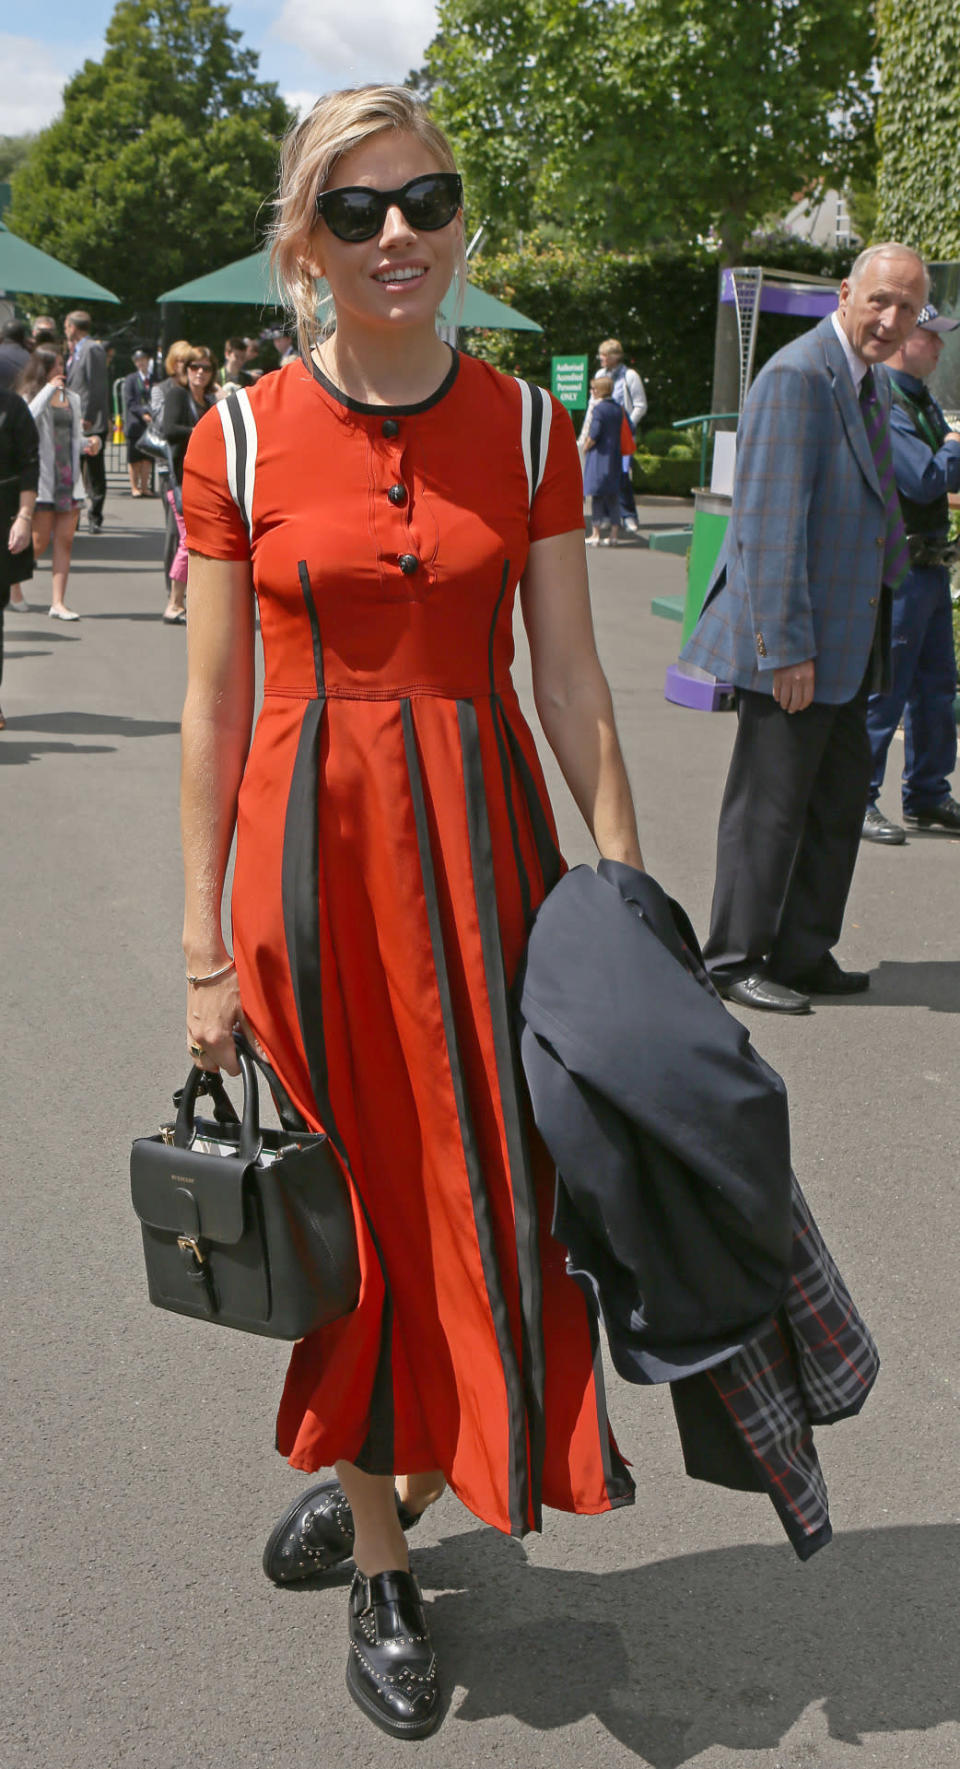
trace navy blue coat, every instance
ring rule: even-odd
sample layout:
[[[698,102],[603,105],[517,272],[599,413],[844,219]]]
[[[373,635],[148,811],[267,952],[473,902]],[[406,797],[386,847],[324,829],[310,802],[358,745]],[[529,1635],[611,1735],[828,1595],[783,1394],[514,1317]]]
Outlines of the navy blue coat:
[[[559,1169],[553,1232],[568,1248],[570,1269],[600,1308],[615,1366],[633,1382],[666,1382],[721,1363],[748,1341],[780,1306],[788,1284],[792,1241],[789,1121],[784,1084],[756,1053],[742,1024],[727,1011],[705,978],[690,925],[653,879],[624,865],[602,860],[598,873],[583,865],[566,874],[541,906],[533,926],[519,988],[522,1061],[537,1125]]]
[[[669,1382],[688,1474],[719,1484],[768,1494],[798,1555],[805,1559],[831,1539],[825,1487],[811,1428],[859,1413],[880,1367],[876,1347],[822,1238],[790,1167],[788,1112],[783,1084],[751,1047],[745,1028],[727,1012],[708,981],[689,921],[648,875],[602,860],[597,873],[580,866],[556,883],[537,913],[518,985],[522,1061],[539,1129],[558,1167],[554,1233],[568,1247],[568,1266],[602,1314],[614,1362],[622,1375],[635,1382]]]

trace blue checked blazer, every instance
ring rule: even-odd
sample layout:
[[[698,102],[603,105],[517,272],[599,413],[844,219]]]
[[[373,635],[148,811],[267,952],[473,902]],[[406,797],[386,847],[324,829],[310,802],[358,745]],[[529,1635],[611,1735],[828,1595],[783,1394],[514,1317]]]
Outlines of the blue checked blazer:
[[[815,701],[837,704],[851,700],[862,683],[883,599],[882,578],[887,519],[886,511],[856,391],[830,317],[773,356],[758,376],[748,396],[738,432],[737,461],[730,523],[697,627],[680,656],[738,687],[771,693],[775,668],[815,660]],[[889,412],[890,388],[882,369],[874,372],[878,398]]]

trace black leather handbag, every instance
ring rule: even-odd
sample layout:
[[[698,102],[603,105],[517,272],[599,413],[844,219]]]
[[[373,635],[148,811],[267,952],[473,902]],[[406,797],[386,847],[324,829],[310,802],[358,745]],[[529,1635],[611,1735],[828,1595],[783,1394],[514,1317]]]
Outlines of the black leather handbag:
[[[170,445],[157,428],[155,423],[151,421],[136,440],[136,447],[143,454],[162,465],[167,465],[169,461]]]
[[[141,1226],[150,1300],[159,1307],[256,1334],[294,1341],[352,1310],[359,1296],[360,1278],[354,1220],[346,1180],[325,1136],[306,1128],[275,1078],[240,1035],[236,1035],[243,1090],[242,1116],[238,1118],[220,1076],[194,1067],[179,1097],[176,1122],[132,1143],[130,1193]],[[260,1128],[257,1066],[268,1076],[281,1122],[279,1131]],[[201,1091],[213,1097],[214,1120],[197,1119],[196,1104]]]

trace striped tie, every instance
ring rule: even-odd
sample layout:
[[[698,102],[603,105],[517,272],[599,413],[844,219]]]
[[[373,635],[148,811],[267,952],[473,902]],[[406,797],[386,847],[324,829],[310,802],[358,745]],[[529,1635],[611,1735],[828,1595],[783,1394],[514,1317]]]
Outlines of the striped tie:
[[[910,566],[909,549],[894,475],[889,420],[877,397],[872,369],[868,368],[862,379],[859,397],[868,439],[886,509],[887,522],[884,555],[883,581],[894,591],[905,578]]]

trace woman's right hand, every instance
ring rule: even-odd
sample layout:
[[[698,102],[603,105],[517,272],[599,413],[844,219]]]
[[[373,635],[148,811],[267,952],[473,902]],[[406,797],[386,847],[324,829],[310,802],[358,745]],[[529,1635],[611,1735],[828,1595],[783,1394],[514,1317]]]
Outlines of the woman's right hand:
[[[187,985],[188,994],[186,1022],[187,1044],[191,1060],[200,1068],[211,1071],[221,1069],[234,1076],[240,1073],[233,1038],[234,1027],[240,1025],[248,1037],[253,1038],[243,1014],[236,972],[215,983]]]

